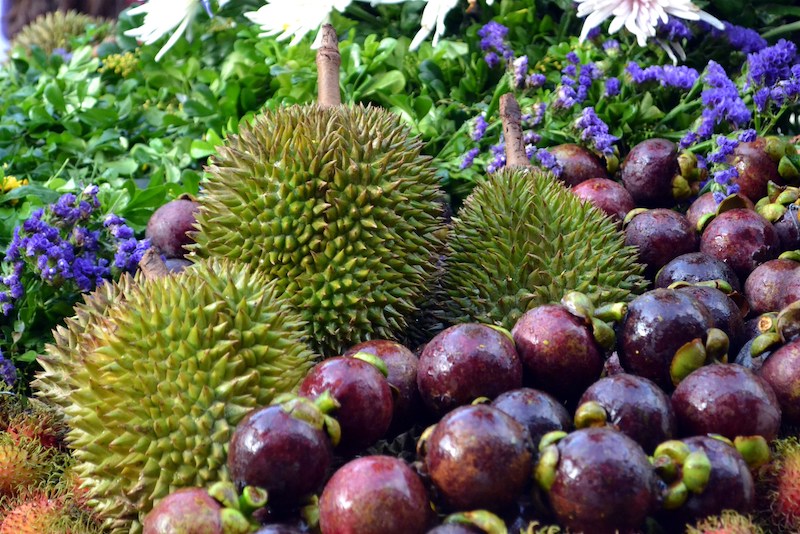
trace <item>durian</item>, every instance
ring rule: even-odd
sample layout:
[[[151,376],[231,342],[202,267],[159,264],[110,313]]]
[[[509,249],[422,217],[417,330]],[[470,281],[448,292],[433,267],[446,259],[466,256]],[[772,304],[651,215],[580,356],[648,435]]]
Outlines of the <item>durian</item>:
[[[498,325],[510,329],[524,312],[540,304],[558,302],[569,289],[587,294],[596,305],[627,300],[632,292],[641,292],[647,286],[633,248],[624,246],[624,238],[612,221],[595,208],[581,201],[550,175],[529,166],[523,150],[520,155],[508,154],[509,167],[493,174],[479,182],[453,221],[448,242],[442,283],[441,316],[447,323],[478,322]],[[519,106],[510,94],[502,99],[504,116],[508,106],[517,106],[515,115],[519,115]],[[507,151],[523,148],[521,138],[516,145],[506,127]]]
[[[267,110],[251,124],[241,126],[239,134],[230,136],[210,165],[200,192],[195,251],[197,256],[238,258],[270,276],[308,323],[315,349],[327,356],[337,355],[350,346],[370,338],[399,338],[424,295],[434,274],[441,241],[443,207],[439,201],[442,196],[430,158],[421,155],[421,142],[410,135],[400,118],[385,110],[369,106],[343,107],[340,102],[337,68],[333,85],[333,102],[328,101],[320,69],[320,104]],[[339,58],[335,34],[328,24],[319,57]]]
[[[314,356],[303,340],[306,325],[287,305],[274,281],[242,264],[216,259],[199,263],[179,274],[150,279],[140,274],[123,293],[125,297],[112,306],[87,304],[82,311],[93,309],[103,315],[73,320],[74,338],[61,336],[62,345],[48,347],[49,365],[58,360],[59,374],[41,373],[36,386],[51,393],[59,391],[53,381],[59,376],[69,376],[69,385],[52,397],[62,401],[70,428],[67,439],[75,460],[73,470],[87,492],[88,501],[112,533],[141,532],[141,521],[157,500],[179,488],[204,485],[227,479],[226,462],[227,443],[236,424],[249,410],[269,404],[276,394],[293,390],[314,363]],[[85,331],[79,333],[76,324],[84,324]]]
[[[113,22],[107,19],[91,16],[71,10],[66,12],[62,11],[55,11],[44,14],[38,17],[22,29],[13,39],[12,47],[19,47],[29,52],[35,46],[39,47],[49,55],[58,49],[70,52],[72,39],[85,35],[89,29],[95,29],[95,33],[92,37],[91,42],[98,43],[112,33]]]

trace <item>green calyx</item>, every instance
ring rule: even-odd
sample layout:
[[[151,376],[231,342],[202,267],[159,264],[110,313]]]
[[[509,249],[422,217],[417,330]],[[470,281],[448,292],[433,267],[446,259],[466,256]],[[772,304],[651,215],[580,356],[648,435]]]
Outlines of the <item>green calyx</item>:
[[[590,205],[581,201],[551,175],[522,169],[506,169],[488,176],[478,183],[453,222],[447,247],[438,316],[447,323],[476,322],[501,325],[509,330],[525,312],[539,305],[557,302],[569,291],[577,291],[586,295],[595,309],[607,304],[628,301],[632,295],[644,291],[647,283],[642,276],[643,266],[638,264],[635,249],[624,245],[624,236],[612,220]]]
[[[279,292],[286,292],[291,305],[304,317],[313,346],[325,356],[337,355],[358,342],[375,338],[395,339],[405,333],[411,315],[429,294],[446,229],[442,220],[441,190],[430,159],[421,154],[422,145],[396,115],[379,108],[334,106],[325,108],[314,105],[268,110],[229,138],[210,167],[200,195],[193,252],[196,256],[237,258],[274,280]]]
[[[365,352],[359,352],[351,356],[351,357],[365,362],[370,364],[378,370],[384,377],[388,377],[388,368],[385,362],[379,357],[373,354]]]
[[[624,317],[628,306],[624,303],[609,303],[597,308],[586,294],[576,291],[568,291],[562,298],[560,302],[571,314],[583,320],[592,330],[593,337],[599,346],[606,350],[611,350],[616,342],[616,335],[610,323],[619,321]]]
[[[581,404],[576,410],[574,418],[574,424],[576,429],[605,426],[608,421],[608,414],[605,408],[599,403],[595,401],[589,401]]]
[[[741,455],[747,463],[750,469],[754,471],[770,462],[772,456],[769,444],[763,436],[758,435],[754,436],[738,436],[733,440],[733,445]]]
[[[507,534],[508,531],[503,520],[496,515],[486,510],[472,510],[474,511],[459,512],[447,516],[443,522],[445,524],[460,524],[474,527],[486,534]]]
[[[326,390],[314,399],[296,396],[292,394],[282,394],[273,401],[293,417],[306,423],[319,430],[324,430],[328,435],[333,446],[337,446],[341,438],[341,428],[337,420],[328,414],[340,407],[339,402],[331,395],[330,391]]]
[[[223,506],[220,512],[220,520],[224,534],[249,534],[259,527],[259,522],[253,518],[253,513],[267,505],[268,495],[265,490],[247,485],[239,495],[232,483],[222,481],[211,485],[207,491],[210,496]]]
[[[692,451],[684,442],[677,440],[669,440],[657,446],[651,461],[658,475],[667,485],[663,498],[663,507],[668,510],[675,509],[683,505],[692,493],[698,494],[703,492],[707,486],[709,481],[712,467],[707,455],[703,450]]]
[[[556,445],[551,444],[541,449],[539,460],[535,467],[534,473],[534,477],[539,487],[545,491],[549,491],[555,481],[560,455],[560,453]]]
[[[705,365],[716,362],[726,363],[729,346],[729,339],[725,332],[716,328],[709,328],[707,333],[705,342],[700,339],[695,339],[681,346],[676,352],[670,364],[670,375],[673,385],[678,385],[683,379],[694,371]]]

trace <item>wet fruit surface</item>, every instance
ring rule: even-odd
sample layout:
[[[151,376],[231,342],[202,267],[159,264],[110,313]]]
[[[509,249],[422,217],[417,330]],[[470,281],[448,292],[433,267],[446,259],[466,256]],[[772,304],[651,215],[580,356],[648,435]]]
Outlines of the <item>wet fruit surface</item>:
[[[627,213],[631,210],[635,208],[635,203],[629,192],[619,183],[606,178],[593,178],[582,182],[572,187],[572,191],[576,196],[589,202],[605,213],[618,221],[622,221]]]
[[[767,195],[767,184],[771,181],[779,185],[784,183],[780,175],[776,164],[763,149],[759,141],[746,143],[739,143],[729,161],[738,171],[738,176],[731,181],[739,185],[741,194],[756,202]]]
[[[644,141],[634,146],[623,161],[621,169],[622,183],[639,206],[650,207],[658,207],[672,204],[672,180],[679,172],[677,144],[667,140],[654,138]]]
[[[685,286],[677,288],[677,291],[689,294],[709,310],[712,321],[712,326],[723,331],[728,335],[730,343],[729,355],[735,353],[744,342],[744,322],[740,308],[726,293],[713,287],[701,286]]]
[[[656,288],[666,288],[675,282],[682,281],[693,283],[705,281],[722,280],[731,285],[732,289],[738,291],[740,287],[740,282],[738,277],[726,263],[703,252],[693,252],[676,257],[663,267],[656,276],[655,283]]]
[[[472,405],[458,408],[449,413],[437,424],[425,446],[424,462],[431,479],[447,506],[455,510],[487,509],[497,510],[511,505],[522,492],[531,476],[532,460],[530,437],[526,429],[510,416],[495,408],[485,405]]]
[[[205,489],[197,488],[185,488],[174,492],[163,499],[147,514],[143,526],[143,534],[189,534],[200,532],[207,534],[223,534],[222,523],[220,517],[221,505],[209,495]]]
[[[762,264],[755,268],[746,279],[744,286],[744,292],[752,312],[756,314],[760,314],[772,311],[778,311],[782,308],[785,297],[784,287],[789,274],[800,266],[798,262],[787,259],[773,259]]]
[[[325,487],[320,498],[319,513],[322,534],[339,534],[343,533],[360,534],[421,534],[425,532],[430,518],[430,509],[427,492],[419,476],[403,461],[389,456],[368,456],[353,460],[337,470]]]
[[[574,186],[590,179],[599,178],[607,178],[607,171],[599,159],[585,148],[575,144],[563,144],[549,148],[548,151],[555,157],[562,168],[562,172],[559,178],[567,185]]]
[[[566,408],[553,397],[545,392],[529,388],[522,388],[503,393],[492,402],[492,406],[511,416],[528,430],[532,444],[536,448],[542,436],[548,432],[556,430],[568,431],[572,425],[571,418]]]
[[[520,387],[522,383],[522,364],[512,341],[508,335],[488,326],[475,323],[463,323],[444,330],[428,343],[420,356],[417,378],[417,385],[423,401],[434,413],[443,414],[457,406],[469,403],[481,396],[493,398],[503,392]]]
[[[675,211],[667,209],[653,209],[642,212],[633,217],[625,227],[625,244],[637,248],[640,261],[646,265],[651,273],[655,273],[659,269],[678,256],[697,251],[699,240],[697,232],[690,224],[686,217]]]
[[[559,458],[554,480],[548,494],[554,512],[560,523],[576,532],[590,532],[598,534],[613,534],[618,531],[627,532],[640,528],[646,517],[657,503],[657,479],[646,455],[639,445],[623,434],[610,428],[589,428],[575,431],[557,443]]]
[[[759,265],[778,256],[780,252],[780,242],[777,233],[771,223],[754,211],[740,208],[726,211],[717,216],[707,225],[702,234],[700,244],[700,251],[710,255],[728,264],[742,281]]]
[[[310,424],[292,416],[281,407],[276,405],[250,412],[237,426],[229,443],[227,464],[231,479],[240,491],[246,486],[255,486],[268,490],[270,503],[298,504],[300,499],[317,491],[321,487],[332,459],[332,447],[328,437],[322,429],[315,428]]]
[[[686,436],[710,434],[719,434],[731,439],[741,436],[761,435],[769,441],[776,437],[780,427],[781,415],[780,406],[774,392],[766,381],[742,366],[735,364],[714,364],[698,369],[685,378],[677,387],[672,395],[672,403],[682,435]]]
[[[773,389],[780,403],[785,422],[796,425],[800,423],[800,341],[795,340],[778,349],[766,358],[758,373]]]

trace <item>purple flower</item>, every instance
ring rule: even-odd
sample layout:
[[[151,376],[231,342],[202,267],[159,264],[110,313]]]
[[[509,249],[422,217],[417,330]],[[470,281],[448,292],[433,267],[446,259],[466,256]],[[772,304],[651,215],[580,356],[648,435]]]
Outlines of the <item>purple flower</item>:
[[[746,142],[746,143],[755,141],[757,137],[757,132],[753,129],[744,130],[739,134],[738,139],[741,142]]]
[[[513,57],[513,51],[509,48],[505,42],[505,38],[508,33],[508,28],[494,21],[490,21],[478,31],[478,36],[481,37],[480,45],[482,50],[486,52],[485,59],[487,63],[491,67],[495,67],[499,62],[499,55],[508,60]]]
[[[475,159],[480,152],[479,148],[476,147],[469,150],[464,156],[460,165],[460,169],[465,169],[473,165]]]
[[[0,350],[0,379],[8,388],[13,388],[17,380],[17,373],[16,368],[11,360],[5,358],[5,357]]]
[[[735,167],[728,167],[726,168],[715,172],[713,178],[716,183],[722,185],[726,185],[739,176],[738,171]]]
[[[526,82],[527,86],[531,88],[536,88],[540,87],[544,84],[546,80],[546,76],[542,74],[534,73],[529,76]]]
[[[620,91],[620,80],[615,77],[611,77],[605,80],[605,97],[611,97],[619,95]]]
[[[748,81],[754,85],[759,87],[775,85],[780,80],[791,77],[791,67],[797,55],[797,48],[794,43],[781,39],[774,45],[748,55],[747,61],[748,69]]]
[[[527,56],[523,55],[513,61],[514,73],[515,86],[518,88],[522,88],[526,84],[526,80],[528,68],[528,60]]]
[[[537,102],[532,106],[533,114],[531,121],[531,126],[537,126],[542,122],[547,106],[545,102]]]
[[[593,107],[588,107],[583,109],[582,113],[575,122],[575,127],[581,131],[580,137],[598,152],[608,156],[613,155],[613,144],[620,139],[615,136],[609,134],[608,126],[598,117]]]
[[[557,177],[561,175],[563,169],[562,167],[554,155],[545,149],[538,149],[535,154],[542,167],[550,171]]]
[[[719,164],[725,162],[729,155],[733,153],[739,142],[738,140],[731,140],[724,136],[717,136],[716,141],[718,147],[717,151],[713,152],[707,156],[708,161]]]
[[[481,114],[476,117],[471,137],[476,142],[480,141],[484,137],[488,124],[483,114]]]
[[[570,51],[566,56],[567,61],[572,64],[576,65],[580,63],[580,60],[577,55],[574,51]]]
[[[618,41],[614,39],[608,39],[602,44],[604,51],[609,52],[615,52],[619,50],[620,46]]]
[[[692,33],[683,21],[673,17],[670,17],[666,23],[660,22],[657,28],[657,34],[661,37],[666,39],[669,41],[677,41],[692,38]]]
[[[760,51],[768,45],[767,41],[760,36],[756,31],[751,29],[734,25],[728,22],[724,22],[725,30],[724,35],[733,48],[747,54]]]
[[[493,173],[504,167],[506,163],[505,148],[505,143],[501,136],[500,142],[490,147],[490,151],[493,156],[492,161],[486,166],[486,172]]]
[[[699,77],[698,72],[694,69],[689,67],[668,65],[662,66],[655,65],[642,69],[636,62],[630,62],[626,68],[626,72],[630,75],[633,82],[640,85],[650,82],[657,82],[663,87],[672,87],[687,91],[693,87]]]

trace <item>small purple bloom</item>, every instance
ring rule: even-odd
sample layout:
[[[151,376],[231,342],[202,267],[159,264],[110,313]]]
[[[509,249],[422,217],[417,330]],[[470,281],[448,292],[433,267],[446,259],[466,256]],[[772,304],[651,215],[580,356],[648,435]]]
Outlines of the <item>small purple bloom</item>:
[[[472,133],[472,137],[473,141],[478,142],[484,137],[488,124],[483,114],[481,114],[476,117],[475,122]]]
[[[741,142],[752,142],[756,140],[757,134],[756,130],[752,129],[743,130],[739,135],[737,139]]]
[[[605,80],[605,96],[610,97],[616,96],[620,94],[620,80],[615,77],[610,77]]]
[[[480,152],[479,148],[476,147],[469,150],[464,156],[460,165],[460,169],[465,169],[473,165],[475,159]]]

